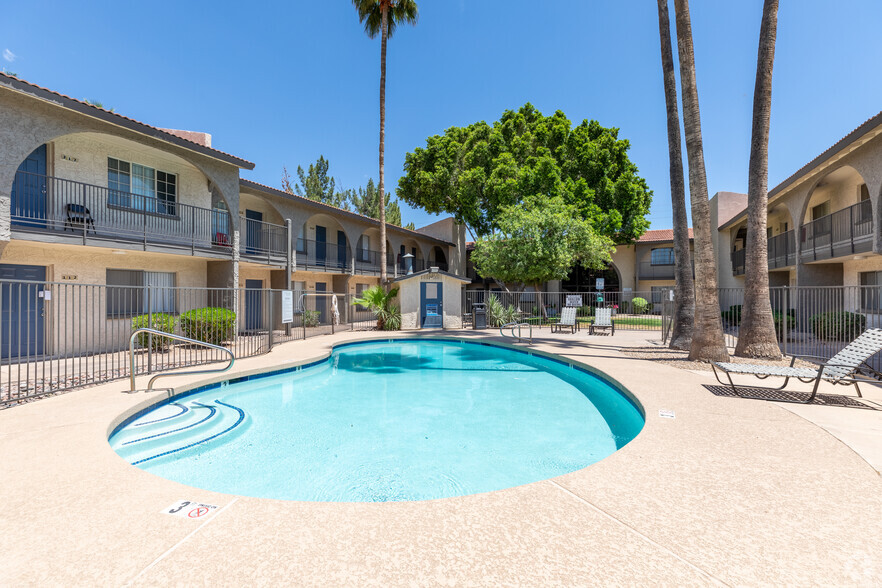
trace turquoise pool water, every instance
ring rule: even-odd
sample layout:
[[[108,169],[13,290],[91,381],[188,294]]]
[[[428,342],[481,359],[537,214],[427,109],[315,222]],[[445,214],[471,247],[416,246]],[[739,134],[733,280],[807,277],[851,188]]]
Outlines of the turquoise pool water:
[[[603,379],[565,363],[499,347],[458,341],[398,340],[338,346],[328,359],[306,368],[199,390],[151,410],[118,428],[109,440],[114,450],[131,463],[159,476],[197,487],[233,494],[291,500],[364,502],[421,500],[473,494],[525,484],[581,469],[613,453],[637,436],[645,421],[634,404]]]

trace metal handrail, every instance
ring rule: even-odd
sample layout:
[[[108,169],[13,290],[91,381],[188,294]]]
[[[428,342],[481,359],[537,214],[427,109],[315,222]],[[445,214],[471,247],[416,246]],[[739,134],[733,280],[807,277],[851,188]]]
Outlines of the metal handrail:
[[[520,322],[515,321],[515,322],[508,323],[500,326],[500,334],[503,338],[508,336],[502,330],[506,328],[511,328],[511,337],[523,342],[524,338],[522,335],[522,327],[527,326],[529,329],[529,338],[528,343],[532,346],[532,323]],[[516,336],[513,329],[518,328],[518,333]]]
[[[222,373],[231,369],[235,360],[235,356],[231,350],[221,346],[150,328],[139,328],[134,330],[130,338],[129,350],[130,360],[130,370],[131,392],[136,391],[135,374],[135,366],[134,345],[137,335],[145,333],[152,334],[188,343],[201,345],[228,353],[230,357],[228,365],[220,369],[199,370],[183,372],[167,373],[162,373],[154,375],[149,381],[146,390],[151,390],[155,380],[161,377],[214,373]]]

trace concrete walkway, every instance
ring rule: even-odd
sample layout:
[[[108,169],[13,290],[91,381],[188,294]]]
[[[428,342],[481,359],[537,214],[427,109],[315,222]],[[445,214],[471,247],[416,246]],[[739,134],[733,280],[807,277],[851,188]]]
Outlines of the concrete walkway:
[[[657,584],[672,585],[877,585],[882,573],[882,477],[848,445],[800,415],[772,403],[714,396],[704,388],[706,376],[630,358],[618,352],[622,345],[645,344],[646,334],[620,332],[614,337],[589,337],[583,333],[538,339],[534,347],[597,367],[632,391],[645,407],[646,428],[625,448],[588,468],[553,479],[496,492],[424,502],[378,503],[305,503],[239,497],[183,486],[129,466],[110,449],[106,436],[124,416],[163,397],[163,392],[126,394],[124,381],[77,391],[0,412],[0,448],[2,452],[0,585],[219,585],[412,586]],[[378,336],[374,333],[340,333],[331,336],[284,344],[267,355],[238,362],[233,372],[241,374],[303,362],[327,354],[333,342]],[[160,513],[178,500],[194,500],[222,507],[206,520],[190,520]],[[453,331],[446,336],[493,339],[491,332]],[[842,414],[840,426],[847,429],[850,414],[879,412],[827,407]],[[167,385],[192,387],[191,378],[167,378]],[[675,418],[660,418],[659,410],[674,411]]]

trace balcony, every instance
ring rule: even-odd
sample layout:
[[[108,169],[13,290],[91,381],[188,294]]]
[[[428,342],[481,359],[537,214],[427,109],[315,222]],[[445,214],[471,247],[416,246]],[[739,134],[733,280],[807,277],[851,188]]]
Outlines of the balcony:
[[[733,271],[733,275],[736,276],[744,275],[746,266],[746,249],[743,248],[732,252],[731,257]]]
[[[12,230],[16,232],[49,235],[60,242],[69,242],[73,238],[84,245],[121,246],[127,243],[147,250],[149,246],[187,250],[194,255],[197,251],[228,258],[233,257],[230,215],[225,211],[208,209],[84,183],[19,171],[16,175],[11,213]]]
[[[261,262],[273,265],[283,265],[287,263],[288,234],[286,226],[269,223],[240,216],[240,257],[244,260]]]
[[[351,250],[348,246],[342,247],[335,243],[302,239],[297,239],[295,266],[296,271],[321,271],[335,273],[351,273],[353,260]]]
[[[807,223],[800,230],[800,259],[805,262],[828,259],[871,251],[873,244],[873,223],[871,203],[867,200]]]
[[[676,266],[673,264],[653,264],[650,262],[641,262],[638,267],[638,279],[643,280],[671,280],[675,279]]]
[[[767,246],[768,256],[768,269],[774,269],[794,266],[796,262],[796,257],[794,235],[794,231],[791,230],[780,234],[768,240]],[[746,249],[742,249],[732,252],[731,257],[734,276],[744,275],[746,270]]]

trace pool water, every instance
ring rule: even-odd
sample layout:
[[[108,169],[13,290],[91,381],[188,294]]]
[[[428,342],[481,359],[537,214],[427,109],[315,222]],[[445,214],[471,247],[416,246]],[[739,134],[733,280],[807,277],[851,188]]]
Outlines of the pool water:
[[[399,340],[339,345],[327,360],[302,369],[217,386],[178,398],[142,415],[116,430],[109,440],[117,454],[146,471],[184,484],[225,493],[290,500],[368,502],[435,499],[491,491],[529,483],[581,469],[613,453],[636,436],[645,422],[641,413],[629,399],[600,377],[557,361],[501,347],[457,341]]]

